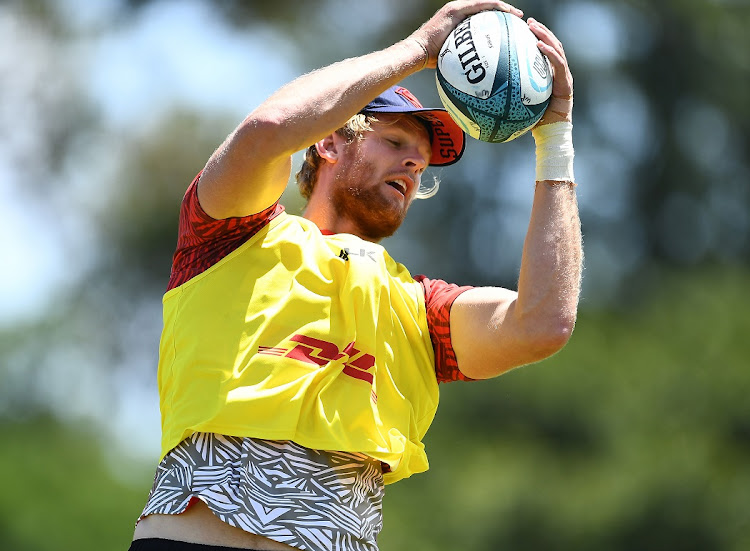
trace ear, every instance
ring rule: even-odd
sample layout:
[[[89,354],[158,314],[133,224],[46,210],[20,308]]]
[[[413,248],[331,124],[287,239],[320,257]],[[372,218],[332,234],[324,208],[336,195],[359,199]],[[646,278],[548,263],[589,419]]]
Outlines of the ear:
[[[332,164],[336,163],[341,153],[342,145],[340,138],[337,134],[334,133],[327,136],[315,144],[316,149],[321,158]]]

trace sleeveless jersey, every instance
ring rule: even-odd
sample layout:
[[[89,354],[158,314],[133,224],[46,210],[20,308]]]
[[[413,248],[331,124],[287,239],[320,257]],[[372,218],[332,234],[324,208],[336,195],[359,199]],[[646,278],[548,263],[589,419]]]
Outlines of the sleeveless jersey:
[[[310,448],[363,453],[390,465],[384,481],[388,484],[429,467],[421,440],[435,415],[438,399],[433,350],[427,323],[423,290],[404,267],[392,260],[383,247],[347,234],[325,235],[310,221],[281,212],[250,239],[207,270],[167,292],[164,297],[164,329],[160,346],[159,385],[162,416],[162,457],[191,434],[199,432],[293,441]]]

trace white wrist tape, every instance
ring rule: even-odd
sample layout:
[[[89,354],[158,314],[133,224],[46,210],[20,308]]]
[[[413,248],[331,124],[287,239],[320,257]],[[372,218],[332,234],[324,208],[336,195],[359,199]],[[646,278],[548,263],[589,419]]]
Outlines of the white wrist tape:
[[[572,122],[563,121],[535,127],[532,132],[536,145],[536,181],[565,181],[574,182],[573,162],[574,158],[574,150],[572,140]]]

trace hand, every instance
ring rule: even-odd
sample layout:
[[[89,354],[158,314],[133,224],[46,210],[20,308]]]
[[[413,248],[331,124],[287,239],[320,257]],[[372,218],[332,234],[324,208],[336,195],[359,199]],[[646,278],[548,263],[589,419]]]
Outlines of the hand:
[[[564,121],[572,122],[573,92],[573,79],[562,44],[557,38],[546,26],[532,18],[528,18],[529,29],[539,38],[538,48],[548,57],[553,69],[553,76],[552,97],[549,105],[542,119],[538,122],[537,126]]]
[[[502,1],[478,0],[454,0],[447,3],[437,11],[435,15],[425,23],[407,39],[415,40],[426,52],[427,59],[424,68],[436,68],[438,55],[443,44],[453,30],[466,18],[482,11],[493,10],[508,12],[519,17],[523,15],[522,11]]]

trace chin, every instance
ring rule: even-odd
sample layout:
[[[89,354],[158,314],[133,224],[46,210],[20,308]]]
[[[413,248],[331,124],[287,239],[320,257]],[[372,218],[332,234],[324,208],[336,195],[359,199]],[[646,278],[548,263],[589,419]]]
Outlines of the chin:
[[[372,240],[380,240],[394,235],[401,225],[403,221],[403,217],[396,220],[389,218],[383,217],[378,220],[371,220],[370,223],[361,225],[364,234],[368,235]]]

